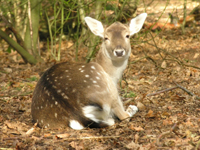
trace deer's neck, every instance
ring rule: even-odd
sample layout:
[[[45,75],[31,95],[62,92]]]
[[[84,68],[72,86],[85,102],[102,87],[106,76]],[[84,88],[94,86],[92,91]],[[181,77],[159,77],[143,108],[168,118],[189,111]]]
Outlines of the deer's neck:
[[[124,71],[127,65],[128,61],[128,59],[124,60],[116,61],[112,60],[105,54],[106,52],[104,49],[104,48],[103,44],[96,58],[96,62],[100,65],[101,65],[104,70],[111,78],[115,84],[116,86],[117,84],[121,78]]]

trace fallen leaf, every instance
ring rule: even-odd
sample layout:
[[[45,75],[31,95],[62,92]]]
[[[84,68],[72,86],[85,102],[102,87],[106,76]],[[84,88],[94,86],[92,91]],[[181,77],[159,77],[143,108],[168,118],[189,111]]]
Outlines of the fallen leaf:
[[[12,68],[4,68],[5,72],[8,73],[12,73]]]
[[[166,111],[165,111],[161,113],[161,118],[167,118],[171,115]]]
[[[199,53],[195,53],[194,57],[192,58],[196,59],[199,55]]]
[[[57,134],[56,137],[59,138],[66,138],[70,136],[70,134],[66,133],[64,134]]]
[[[126,148],[131,149],[136,149],[140,148],[140,145],[135,143],[133,141],[131,142],[127,145],[126,144]]]
[[[138,143],[139,135],[137,134],[135,134],[134,138],[135,140],[136,145]]]
[[[84,146],[82,146],[76,142],[74,141],[70,142],[69,144],[71,147],[76,149],[77,150],[85,149],[82,147]]]
[[[164,126],[171,125],[174,123],[169,119],[165,119],[164,121],[163,119],[163,124]]]
[[[155,117],[155,113],[151,110],[150,109],[146,115],[146,117],[151,118]]]
[[[133,124],[130,125],[132,126],[128,127],[132,130],[139,131],[143,131],[144,130],[141,126],[137,127],[133,126]]]
[[[163,61],[161,65],[161,68],[165,69],[167,66],[167,65],[166,61]]]
[[[143,103],[139,102],[137,104],[138,109],[141,110],[145,110],[146,108],[146,107]]]

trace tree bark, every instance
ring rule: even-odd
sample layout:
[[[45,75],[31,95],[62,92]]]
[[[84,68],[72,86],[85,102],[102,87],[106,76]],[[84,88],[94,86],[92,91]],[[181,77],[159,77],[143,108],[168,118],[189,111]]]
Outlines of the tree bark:
[[[28,48],[29,53],[33,54],[37,58],[39,55],[37,48],[38,38],[39,22],[40,16],[40,12],[41,0],[29,0],[30,4],[29,9],[30,9],[29,14],[29,18],[27,22],[27,29],[25,35],[24,42],[26,45],[27,50]]]
[[[37,62],[37,61],[34,56],[30,54],[22,47],[15,41],[11,38],[4,32],[1,30],[0,31],[0,37],[2,38],[12,47],[21,55],[25,62],[27,62],[31,64],[36,64]]]

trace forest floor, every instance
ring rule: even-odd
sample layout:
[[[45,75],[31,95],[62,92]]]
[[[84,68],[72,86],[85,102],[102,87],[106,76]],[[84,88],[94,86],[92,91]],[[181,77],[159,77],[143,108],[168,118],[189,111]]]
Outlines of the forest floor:
[[[168,149],[173,149],[196,150],[200,149],[200,54],[200,26],[195,25],[186,28],[184,35],[180,28],[168,29],[157,32],[150,32],[144,37],[137,38],[144,43],[138,44],[132,40],[132,53],[129,60],[129,64],[124,73],[120,91],[125,107],[131,104],[138,106],[139,110],[128,123],[125,121],[119,122],[112,126],[107,128],[95,129],[86,129],[79,131],[73,130],[67,127],[64,129],[42,129],[34,126],[30,113],[31,100],[33,91],[40,77],[40,74],[56,62],[46,60],[45,63],[34,66],[24,64],[22,60],[16,52],[6,53],[0,50],[0,149],[35,149],[39,150],[48,149],[74,149],[78,150],[83,149],[102,150],[107,149],[137,149],[141,150]],[[68,51],[64,49],[67,47],[68,42],[63,42],[62,61],[69,61],[74,62],[75,55],[72,50]],[[82,48],[79,52],[79,60],[84,60],[87,48]],[[43,57],[47,59],[48,52],[43,52]]]

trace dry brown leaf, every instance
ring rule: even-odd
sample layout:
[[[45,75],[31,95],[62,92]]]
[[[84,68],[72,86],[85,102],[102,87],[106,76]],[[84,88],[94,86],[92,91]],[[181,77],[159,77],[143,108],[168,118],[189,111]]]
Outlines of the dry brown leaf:
[[[132,130],[139,131],[143,131],[144,130],[141,126],[137,127],[135,127],[132,123],[131,126],[129,128]]]
[[[171,125],[174,123],[169,119],[165,119],[164,121],[163,119],[163,124],[164,126]]]
[[[49,132],[48,134],[44,134],[44,137],[50,137],[51,135]]]
[[[155,117],[155,113],[151,110],[150,109],[146,115],[146,117],[151,118]]]
[[[74,141],[73,141],[69,143],[69,145],[77,150],[81,150],[84,149],[83,146]]]
[[[168,118],[170,115],[170,113],[166,111],[165,111],[161,113],[161,118]]]
[[[136,133],[134,137],[135,139],[135,143],[137,144],[138,143],[139,135],[137,134]]]
[[[166,61],[163,61],[161,65],[161,68],[165,69],[167,66],[167,65]]]
[[[135,143],[136,142],[131,141],[133,142],[130,142],[127,146],[126,144],[126,148],[131,149],[136,149],[140,148],[140,145]]]
[[[139,102],[137,104],[138,109],[141,110],[145,110],[146,108],[146,107],[143,103]]]
[[[57,134],[56,137],[59,138],[66,138],[70,136],[70,134],[66,133],[64,134]]]

